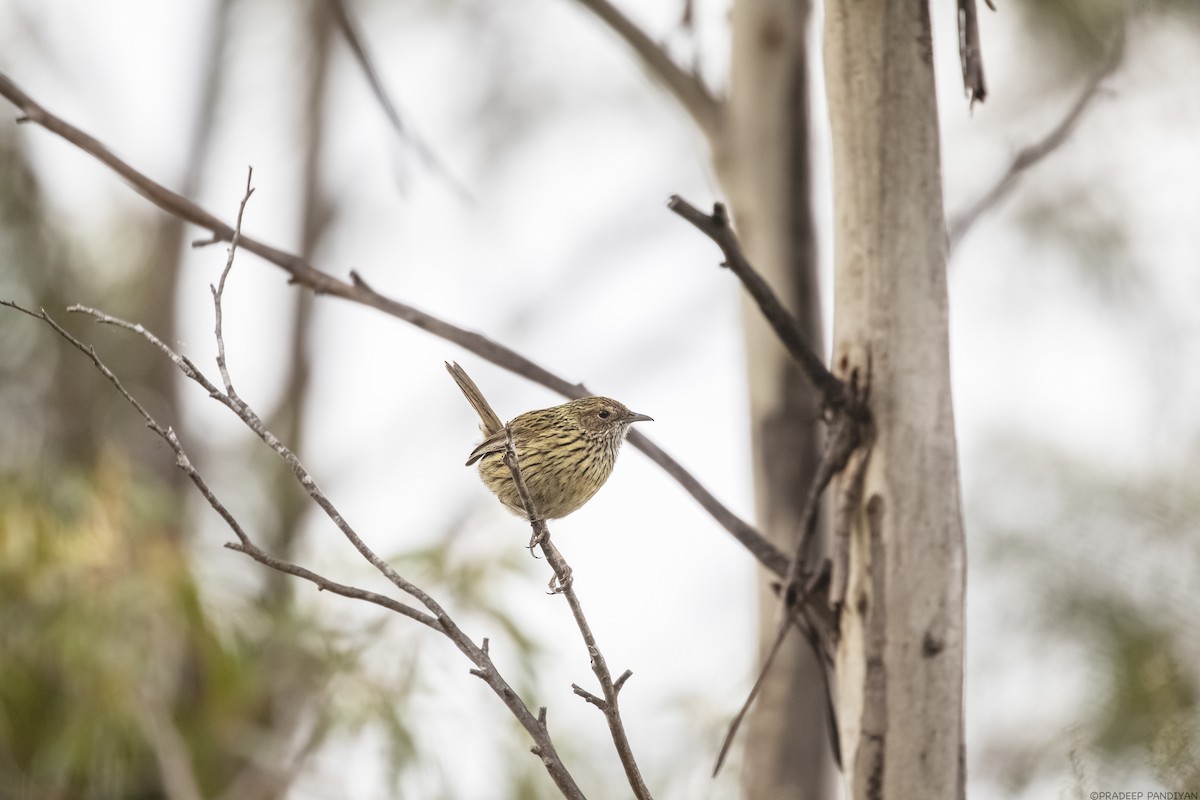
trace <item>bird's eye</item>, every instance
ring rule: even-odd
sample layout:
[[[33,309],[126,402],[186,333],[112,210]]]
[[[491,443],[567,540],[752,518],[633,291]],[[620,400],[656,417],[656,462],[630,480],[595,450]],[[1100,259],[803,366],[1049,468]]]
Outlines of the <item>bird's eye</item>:
[[[606,410],[602,410],[598,412],[601,419],[606,419],[610,417],[610,411]]]

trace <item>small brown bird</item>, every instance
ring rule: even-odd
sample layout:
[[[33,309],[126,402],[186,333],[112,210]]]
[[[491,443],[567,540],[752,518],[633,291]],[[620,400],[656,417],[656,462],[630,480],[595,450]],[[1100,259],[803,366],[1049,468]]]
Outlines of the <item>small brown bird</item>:
[[[545,519],[559,519],[575,511],[591,499],[611,475],[617,453],[632,423],[653,420],[647,415],[632,412],[620,402],[604,397],[586,397],[545,409],[527,412],[516,417],[509,424],[520,471],[537,512]],[[506,506],[518,515],[526,515],[510,471],[503,460],[506,443],[505,427],[473,381],[459,365],[446,362],[446,367],[481,420],[480,428],[486,439],[470,453],[466,466],[479,462],[480,477],[487,487]]]

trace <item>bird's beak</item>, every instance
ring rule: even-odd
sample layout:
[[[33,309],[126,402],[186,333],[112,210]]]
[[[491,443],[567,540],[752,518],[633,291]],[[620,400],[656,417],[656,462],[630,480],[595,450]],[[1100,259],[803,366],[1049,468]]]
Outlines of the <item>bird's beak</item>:
[[[625,421],[629,424],[642,421],[654,421],[653,418],[647,415],[633,412],[630,412]]]

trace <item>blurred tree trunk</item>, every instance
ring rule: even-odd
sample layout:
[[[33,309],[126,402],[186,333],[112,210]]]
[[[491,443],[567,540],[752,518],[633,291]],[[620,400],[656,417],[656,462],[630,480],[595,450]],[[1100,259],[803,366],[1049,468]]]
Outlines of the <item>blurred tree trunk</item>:
[[[963,606],[965,558],[949,375],[945,234],[928,4],[885,0],[831,0],[826,7],[825,57],[832,133],[835,210],[835,370],[844,377],[854,370],[869,380],[870,404],[876,431],[862,498],[851,528],[849,576],[837,661],[842,752],[851,798],[884,797],[963,798],[964,792],[963,708]]]
[[[803,324],[810,346],[824,353],[812,202],[808,30],[811,6],[807,0],[737,0],[732,9],[732,70],[728,123],[716,148],[718,173],[729,196],[735,223],[748,257]],[[795,550],[805,496],[819,455],[818,408],[813,391],[756,309],[747,299],[745,322],[757,515],[760,530],[787,554]],[[744,736],[743,791],[747,800],[773,800],[781,797],[814,799],[832,796],[833,770],[822,668],[801,636],[792,636],[781,651],[748,718]],[[773,576],[764,573],[759,594],[759,650],[763,656],[777,633],[778,598],[768,587]]]

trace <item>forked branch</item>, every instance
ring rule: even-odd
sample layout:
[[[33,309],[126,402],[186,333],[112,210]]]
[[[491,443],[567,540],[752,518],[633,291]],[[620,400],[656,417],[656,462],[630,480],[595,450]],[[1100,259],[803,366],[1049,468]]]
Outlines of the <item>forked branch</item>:
[[[580,384],[565,380],[513,350],[482,335],[450,323],[374,291],[357,273],[352,272],[348,283],[314,267],[299,256],[265,244],[245,234],[238,234],[239,246],[289,273],[289,280],[318,294],[330,295],[376,309],[459,346],[503,368],[571,398],[585,396]],[[4,75],[0,73],[0,96],[6,97],[23,113],[18,121],[35,123],[67,140],[123,177],[138,193],[168,213],[210,231],[212,236],[197,244],[232,241],[236,229],[179,194],[150,179],[111,152],[96,139],[46,110]],[[628,441],[648,456],[683,487],[721,526],[738,540],[767,569],[781,577],[788,566],[787,556],[753,527],[724,505],[678,462],[636,430],[628,435]]]
[[[207,378],[188,358],[177,353],[141,325],[116,318],[92,308],[73,306],[67,310],[88,315],[100,323],[112,325],[137,333],[172,361],[184,376],[201,386],[210,396],[227,407],[289,466],[299,483],[359,553],[401,591],[421,603],[425,611],[372,592],[340,584],[290,562],[275,558],[259,548],[193,465],[173,428],[158,423],[99,357],[94,348],[77,340],[43,311],[34,312],[8,300],[0,303],[45,322],[74,347],[84,353],[144,420],[148,426],[172,448],[177,464],[231,529],[238,540],[225,546],[276,570],[310,581],[320,589],[388,608],[443,634],[474,664],[471,674],[481,678],[519,721],[534,742],[532,749],[563,796],[572,800],[583,800],[584,796],[557,753],[546,726],[544,709],[535,717],[494,665],[486,646],[478,646],[461,629],[433,597],[401,575],[370,548],[320,488],[294,453],[268,430],[257,413],[237,396],[224,361],[225,347],[222,326],[222,302],[225,280],[232,266],[240,231],[235,230],[228,260],[219,284],[212,289],[216,322],[214,331],[220,355],[223,389]],[[242,210],[253,192],[248,180]]]

